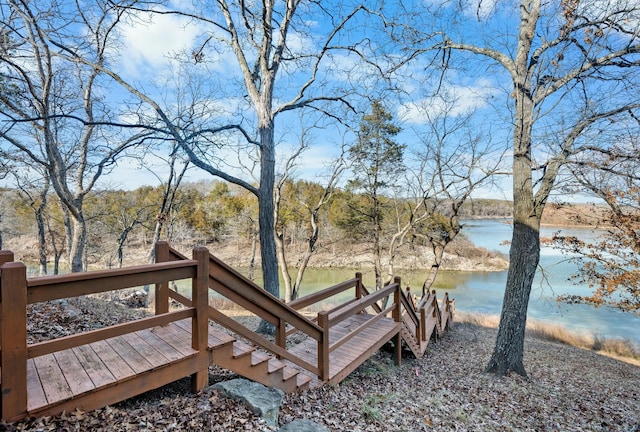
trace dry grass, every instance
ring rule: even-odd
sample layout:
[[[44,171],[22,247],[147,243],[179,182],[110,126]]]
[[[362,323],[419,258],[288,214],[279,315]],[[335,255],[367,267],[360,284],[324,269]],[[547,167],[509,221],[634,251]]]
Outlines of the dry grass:
[[[579,348],[591,350],[639,365],[640,365],[640,346],[632,340],[626,339],[603,338],[594,334],[585,334],[573,332],[562,326],[529,319],[527,322],[527,336],[552,342],[557,342]],[[497,328],[499,323],[499,316],[465,312],[457,312],[455,319],[459,322],[464,322],[487,328]]]

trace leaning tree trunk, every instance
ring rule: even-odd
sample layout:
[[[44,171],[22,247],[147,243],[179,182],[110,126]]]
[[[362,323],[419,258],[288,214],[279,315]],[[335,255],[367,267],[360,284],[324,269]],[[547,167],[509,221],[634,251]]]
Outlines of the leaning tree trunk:
[[[69,251],[71,267],[71,272],[83,272],[83,257],[86,245],[86,223],[81,212],[77,215],[71,215],[73,227],[71,239],[71,243]]]
[[[487,372],[503,375],[510,371],[526,376],[523,359],[525,333],[528,303],[532,286],[540,255],[540,246],[539,231],[525,224],[515,222],[510,253],[510,262],[498,333],[493,354],[486,369]]]
[[[275,240],[275,208],[273,195],[275,183],[275,166],[274,129],[273,121],[269,120],[266,126],[260,126],[261,159],[260,184],[258,191],[258,209],[259,235],[264,289],[275,297],[279,297],[279,286],[278,263]],[[275,330],[274,326],[263,319],[257,331],[264,333],[273,334]]]

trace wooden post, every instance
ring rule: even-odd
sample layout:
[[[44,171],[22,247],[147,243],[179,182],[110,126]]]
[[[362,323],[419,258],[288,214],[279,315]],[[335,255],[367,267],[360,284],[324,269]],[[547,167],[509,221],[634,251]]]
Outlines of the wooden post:
[[[282,318],[278,316],[278,322],[276,328],[275,334],[276,344],[280,347],[286,349],[286,321]],[[275,356],[279,359],[283,359],[281,355]],[[280,299],[281,303],[285,303],[284,299]]]
[[[0,279],[2,273],[1,268],[3,264],[14,261],[14,253],[8,250],[0,250]],[[2,346],[2,332],[0,332],[0,350]],[[2,309],[0,306],[0,326],[1,324]],[[0,297],[0,301],[1,303],[1,299]]]
[[[432,301],[433,309],[432,315],[433,313],[433,317],[437,317],[438,316],[437,311],[438,313],[438,308],[436,295],[436,291],[434,289],[432,292],[433,297]]]
[[[11,421],[25,415],[27,410],[27,314],[26,310],[27,302],[26,267],[23,263],[15,262],[4,263],[1,268],[2,276],[0,282],[0,304],[1,312],[0,328],[2,347],[0,354],[1,382],[1,400],[2,420]]]
[[[169,299],[168,294],[169,286],[169,282],[167,281],[155,285],[155,315],[166,313],[169,311]],[[170,251],[168,242],[160,241],[155,244],[155,262],[158,263],[170,261]]]
[[[396,288],[394,291],[394,301],[396,306],[393,311],[393,319],[397,322],[395,323],[400,323],[401,319],[401,309],[402,305],[401,300],[401,296],[403,296],[400,277],[394,277],[394,284],[396,284]],[[395,362],[396,366],[400,366],[401,362],[402,346],[402,338],[400,330],[396,336],[395,347]]]
[[[191,384],[193,392],[198,392],[204,389],[208,384],[208,305],[209,251],[204,247],[196,247],[193,251],[193,259],[197,261],[197,267],[196,276],[192,281],[192,302],[195,309],[192,321],[192,348],[198,351],[199,363],[199,370],[191,376]]]
[[[426,315],[425,308],[421,306],[420,311],[420,325],[422,330],[421,335],[422,333],[421,339],[423,342],[426,341]]]
[[[357,272],[356,271],[355,276],[358,280],[356,284],[356,291],[355,295],[356,299],[358,299],[362,298],[363,294],[362,285],[363,287],[362,280],[362,274],[361,272]]]
[[[324,311],[319,312],[317,321],[319,326],[324,330],[321,338],[318,342],[318,367],[320,371],[319,378],[326,383],[330,378],[329,359],[330,355],[329,350],[329,331],[328,312]]]
[[[6,250],[0,250],[0,268],[3,264],[14,261],[14,255],[12,251]]]

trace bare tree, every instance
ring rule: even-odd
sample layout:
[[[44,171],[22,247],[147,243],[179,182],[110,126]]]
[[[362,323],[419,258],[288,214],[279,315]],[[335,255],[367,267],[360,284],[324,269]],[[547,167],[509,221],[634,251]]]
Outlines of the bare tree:
[[[337,71],[336,66],[342,63],[339,54],[367,62],[374,54],[364,37],[346,31],[349,23],[372,13],[358,3],[351,8],[341,4],[334,12],[317,2],[307,3],[296,0],[285,2],[252,3],[222,0],[212,4],[197,1],[192,9],[183,4],[184,9],[176,10],[173,4],[159,7],[146,3],[120,5],[135,17],[145,13],[182,17],[204,29],[198,46],[187,48],[192,78],[198,74],[208,73],[207,68],[224,62],[230,67],[224,71],[230,85],[219,85],[205,94],[193,92],[194,100],[181,102],[188,121],[184,123],[175,111],[175,100],[164,106],[152,95],[125,80],[122,75],[100,63],[76,56],[76,61],[91,65],[107,74],[155,112],[156,118],[140,115],[147,127],[157,132],[161,130],[180,145],[194,165],[217,177],[247,189],[258,198],[260,248],[265,289],[275,295],[279,294],[278,269],[274,234],[274,206],[273,195],[275,184],[276,149],[275,130],[278,117],[286,120],[287,113],[305,107],[317,113],[337,119],[347,118],[338,109],[355,110],[347,99],[351,94],[350,83],[343,78],[355,73],[365,76],[365,71],[350,59],[348,69]],[[241,166],[248,162],[256,166],[257,182],[247,180],[229,165],[233,153],[242,160]],[[216,108],[211,101],[225,96],[229,88],[237,92],[229,96],[238,108],[229,113]],[[309,19],[323,21],[322,33],[309,34]]]
[[[297,201],[307,212],[309,226],[307,232],[305,250],[296,264],[297,269],[295,281],[293,283],[288,263],[283,230],[276,229],[276,242],[278,261],[284,284],[285,293],[284,300],[289,302],[298,298],[302,281],[310,260],[316,250],[320,234],[320,212],[329,202],[335,190],[341,175],[346,168],[346,164],[342,156],[331,166],[331,171],[324,185],[316,187],[310,184],[306,184],[300,187],[295,197]],[[301,152],[307,147],[303,138],[297,150],[286,162],[283,173],[278,181],[274,194],[274,200],[276,215],[276,228],[279,225],[281,203],[282,197],[282,190],[292,174],[295,162]],[[312,188],[315,193],[308,193]]]
[[[512,12],[518,16],[511,31],[489,37],[483,30],[494,32],[493,24],[499,22],[505,25],[501,14],[494,13],[501,7],[515,7],[509,3],[492,3],[493,7],[479,7],[474,17],[443,7],[440,12],[452,12],[464,18],[465,34],[476,34],[480,44],[467,41],[450,28],[443,32],[441,47],[447,60],[452,51],[468,53],[491,64],[495,76],[509,82],[513,127],[513,236],[510,251],[510,263],[496,344],[486,370],[503,376],[510,371],[526,376],[523,360],[524,335],[530,291],[540,256],[540,221],[544,208],[564,165],[590,145],[606,147],[608,143],[598,140],[600,132],[616,127],[615,120],[638,110],[637,83],[640,46],[638,42],[638,5],[634,2],[587,2],[569,1],[545,3],[540,0],[522,0]]]
[[[406,213],[393,236],[389,248],[389,277],[393,278],[393,264],[397,248],[405,242],[407,237],[421,239],[427,246],[432,257],[432,264],[422,286],[422,294],[430,291],[441,268],[445,251],[463,229],[460,217],[463,205],[472,200],[472,195],[483,187],[489,187],[497,174],[504,174],[502,167],[505,150],[494,143],[489,132],[474,129],[473,121],[476,111],[474,107],[461,111],[459,97],[442,88],[437,95],[427,99],[424,105],[417,108],[426,125],[415,130],[420,145],[416,148],[414,159],[420,162],[406,179],[411,196],[404,200]]]
[[[74,32],[73,23],[87,21],[94,10],[72,9],[77,15],[70,18],[68,4],[42,4],[19,0],[10,0],[2,5],[3,13],[4,36],[9,42],[2,45],[0,61],[4,69],[4,79],[11,82],[13,87],[19,90],[19,97],[0,94],[0,116],[3,121],[0,130],[0,137],[22,152],[24,159],[44,170],[53,188],[66,208],[71,222],[68,228],[70,234],[69,253],[71,271],[77,272],[83,269],[83,257],[87,235],[83,201],[102,175],[124,151],[141,137],[122,138],[99,126],[108,114],[102,108],[98,90],[100,70],[83,66],[77,63],[69,63],[59,56],[60,50],[83,51],[98,64],[104,63],[113,24],[106,19],[95,32],[83,37]],[[100,9],[104,20],[109,11]]]

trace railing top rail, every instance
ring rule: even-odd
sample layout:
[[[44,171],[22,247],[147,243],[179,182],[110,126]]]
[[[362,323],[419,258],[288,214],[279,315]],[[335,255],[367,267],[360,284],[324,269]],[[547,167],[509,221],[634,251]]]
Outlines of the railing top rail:
[[[210,253],[208,262],[213,263],[223,269],[227,274],[240,281],[245,285],[252,286],[251,297],[244,296],[247,300],[251,301],[252,312],[256,313],[263,310],[270,314],[282,318],[287,322],[313,338],[319,341],[323,332],[322,328],[299,313],[298,311],[283,303],[276,297],[269,293],[261,287]],[[170,247],[170,253],[172,257],[179,260],[186,259],[186,257]],[[218,280],[218,282],[237,292],[234,287],[224,283],[224,281]],[[259,305],[260,299],[270,305],[266,308]]]
[[[407,316],[413,321],[416,326],[420,326],[420,320],[417,315],[412,304],[410,302],[408,298],[403,294],[401,297],[401,302],[406,312]]]
[[[367,307],[372,305],[381,299],[392,294],[396,289],[400,289],[398,283],[392,283],[373,293],[363,297],[357,301],[350,303],[344,307],[340,308],[329,314],[329,324],[330,326],[342,321],[356,313],[363,310]],[[377,313],[381,313],[381,311],[376,310]]]
[[[421,298],[416,307],[416,309],[419,309],[431,304],[432,301],[436,294],[435,290],[432,290],[434,291],[428,292]]]
[[[355,288],[359,280],[358,278],[352,278],[352,279],[345,281],[297,299],[286,304],[293,309],[299,309],[319,302],[335,295],[343,292],[351,288]]]
[[[144,265],[117,269],[103,270],[47,276],[27,278],[28,296],[29,303],[33,303],[102,292],[170,281],[194,277],[197,262],[193,260],[186,260]]]
[[[36,287],[50,285],[56,285],[62,283],[81,281],[88,281],[117,276],[152,273],[159,272],[168,269],[194,267],[197,261],[191,260],[185,261],[176,261],[119,268],[117,269],[98,270],[74,273],[70,273],[55,275],[27,277],[27,287]]]

